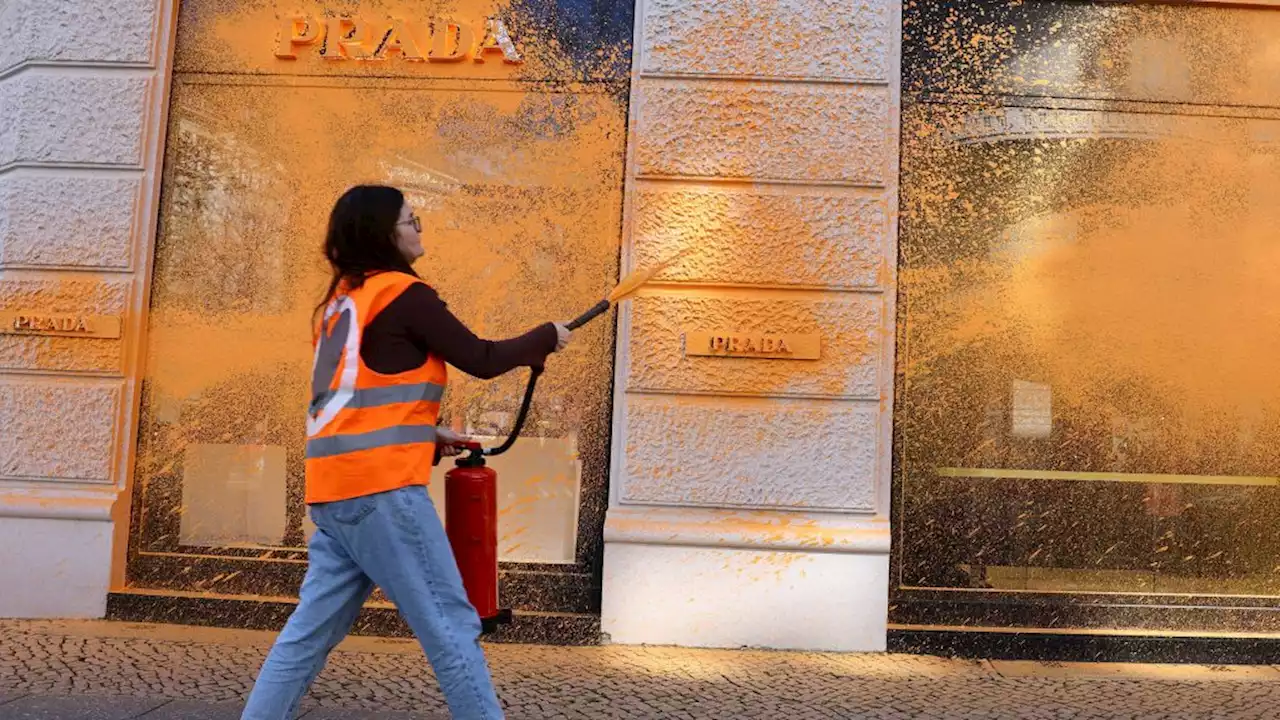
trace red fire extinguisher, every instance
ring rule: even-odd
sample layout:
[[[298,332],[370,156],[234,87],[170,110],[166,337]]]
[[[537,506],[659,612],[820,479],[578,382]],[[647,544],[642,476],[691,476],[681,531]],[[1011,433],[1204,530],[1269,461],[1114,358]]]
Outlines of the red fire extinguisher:
[[[509,623],[512,618],[511,609],[499,607],[499,580],[497,519],[497,472],[486,465],[485,458],[503,454],[513,446],[523,427],[542,368],[533,368],[520,409],[511,432],[501,446],[485,449],[475,442],[464,443],[465,454],[458,457],[453,468],[445,475],[445,519],[446,531],[469,599],[479,615],[484,633],[494,632],[499,625]],[[602,312],[598,307],[568,325],[569,329],[575,329]]]
[[[522,404],[511,433],[500,447],[485,449],[475,442],[463,443],[461,447],[469,451],[455,460],[455,467],[447,472],[445,478],[445,517],[446,531],[468,598],[480,617],[484,633],[492,632],[501,624],[509,623],[512,618],[511,609],[499,608],[497,528],[497,472],[486,465],[485,458],[502,454],[513,446],[521,431],[529,410],[537,380],[543,369],[533,368]]]
[[[446,530],[468,597],[481,619],[483,632],[492,632],[498,624],[510,622],[511,610],[499,608],[497,542],[497,473],[485,464],[484,452],[477,443],[468,443],[463,446],[471,452],[456,459],[456,467],[447,472],[445,478],[445,504]]]
[[[445,517],[446,531],[469,599],[481,619],[483,632],[491,632],[512,619],[512,611],[499,606],[497,531],[497,473],[485,464],[485,458],[503,454],[514,445],[524,425],[542,367],[532,369],[521,406],[510,434],[500,447],[484,449],[478,443],[468,442],[461,446],[469,452],[455,460],[455,467],[445,475]],[[575,330],[607,311],[611,306],[636,290],[658,271],[673,261],[674,257],[661,265],[633,272],[619,282],[607,297],[565,326],[570,330]]]

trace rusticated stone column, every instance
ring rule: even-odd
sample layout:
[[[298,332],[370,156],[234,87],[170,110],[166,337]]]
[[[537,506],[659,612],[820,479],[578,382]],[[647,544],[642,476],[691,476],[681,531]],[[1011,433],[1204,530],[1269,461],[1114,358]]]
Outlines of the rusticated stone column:
[[[11,0],[0,13],[6,41],[0,44],[0,589],[0,617],[94,617],[103,615],[115,554],[122,554],[129,508],[115,506],[129,474],[137,393],[135,377],[157,196],[164,88],[173,3],[168,0]]]
[[[889,560],[890,451],[898,146],[900,3],[896,0],[775,0],[641,0],[638,8],[623,266],[643,266],[686,249],[686,254],[622,311],[619,328],[611,499],[606,532],[602,627],[614,642],[880,651],[885,647]],[[817,360],[760,351],[778,338],[820,344]],[[717,352],[709,336],[738,336],[738,353]]]

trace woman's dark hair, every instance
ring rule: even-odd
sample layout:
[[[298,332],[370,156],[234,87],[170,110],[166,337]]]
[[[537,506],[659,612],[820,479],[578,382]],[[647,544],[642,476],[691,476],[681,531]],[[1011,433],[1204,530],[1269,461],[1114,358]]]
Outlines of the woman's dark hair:
[[[330,215],[325,243],[324,252],[334,274],[318,312],[330,301],[341,283],[352,289],[360,287],[367,276],[392,270],[417,275],[396,244],[396,228],[405,200],[402,191],[391,187],[375,185],[363,185],[350,188],[338,199]]]

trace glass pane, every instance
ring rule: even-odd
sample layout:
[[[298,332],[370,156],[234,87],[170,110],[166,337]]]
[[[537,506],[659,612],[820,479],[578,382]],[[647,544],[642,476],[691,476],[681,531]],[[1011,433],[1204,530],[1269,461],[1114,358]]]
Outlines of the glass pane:
[[[311,355],[308,323],[328,279],[320,247],[329,208],[344,189],[359,182],[383,182],[403,188],[422,219],[427,255],[416,268],[474,331],[491,338],[515,335],[545,320],[567,320],[591,305],[616,281],[625,129],[625,66],[621,85],[604,83],[567,87],[565,80],[589,81],[613,67],[592,52],[592,63],[547,68],[546,54],[525,69],[490,62],[468,77],[465,67],[427,65],[352,66],[345,73],[315,58],[284,67],[250,57],[247,36],[226,39],[237,18],[273,9],[249,2],[242,13],[208,0],[182,4],[178,72],[172,94],[161,216],[152,292],[139,457],[142,549],[172,550],[179,546],[301,546],[308,532],[302,506],[304,420]],[[502,473],[504,560],[574,563],[583,467],[604,473],[612,367],[612,324],[600,320],[580,331],[571,349],[552,358],[541,380],[523,442],[495,465]],[[453,371],[443,410],[446,423],[495,437],[506,432],[522,397],[526,372],[483,383]],[[275,29],[254,41],[270,51]],[[223,56],[213,52],[218,37],[231,43]],[[583,437],[592,454],[580,458]]]
[[[1280,13],[1066,3],[979,2],[948,25],[920,7],[909,88],[917,93],[904,111],[897,425],[901,502],[899,583],[905,587],[1047,591],[1274,595],[1280,592],[1280,494],[1280,393],[1274,380],[1274,359],[1280,349],[1280,203],[1280,99],[1273,74],[1256,69],[1280,47]],[[1006,51],[999,57],[971,57],[985,26]],[[1239,61],[1239,71],[1222,67],[1207,43]],[[1173,105],[1170,101],[1241,102],[1251,106]],[[960,97],[967,91],[1009,93],[1003,97]]]
[[[1227,9],[1220,7],[1175,7],[1172,2],[1045,0],[967,0],[963,3],[909,1],[904,4],[903,81],[908,92],[1104,100],[1126,100],[1245,106],[1280,104],[1280,55],[1274,41],[1280,34],[1280,14],[1273,9]]]
[[[192,443],[185,449],[182,485],[183,509],[180,525],[180,544],[194,546],[247,546],[278,544],[285,535],[287,514],[286,461],[284,447],[225,445]]]
[[[540,437],[534,442],[516,444],[507,454],[490,459],[487,464],[498,473],[498,542],[499,560],[509,562],[574,564],[575,558],[581,473],[576,436],[563,439]],[[443,521],[445,497],[445,474],[452,464],[444,462],[434,473],[429,490]],[[501,438],[478,435],[487,444],[499,444]]]

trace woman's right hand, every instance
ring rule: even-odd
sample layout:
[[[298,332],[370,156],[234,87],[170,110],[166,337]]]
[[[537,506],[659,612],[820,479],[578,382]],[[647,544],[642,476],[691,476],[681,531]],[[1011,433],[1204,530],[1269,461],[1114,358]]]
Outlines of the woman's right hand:
[[[557,334],[557,341],[555,349],[556,352],[563,350],[570,342],[572,337],[572,332],[564,325],[560,323],[553,323]]]

